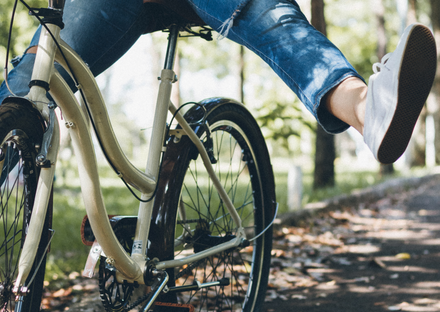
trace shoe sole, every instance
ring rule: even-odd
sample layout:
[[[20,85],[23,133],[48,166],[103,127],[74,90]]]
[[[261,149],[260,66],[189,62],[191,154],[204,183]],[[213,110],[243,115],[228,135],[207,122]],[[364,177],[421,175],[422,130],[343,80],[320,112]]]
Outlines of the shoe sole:
[[[384,164],[389,164],[394,162],[403,154],[407,147],[420,113],[430,92],[435,76],[437,61],[435,41],[430,30],[423,26],[418,25],[413,28],[408,38],[402,60],[399,78],[397,104],[395,112],[389,127],[379,147],[377,157],[380,162]]]

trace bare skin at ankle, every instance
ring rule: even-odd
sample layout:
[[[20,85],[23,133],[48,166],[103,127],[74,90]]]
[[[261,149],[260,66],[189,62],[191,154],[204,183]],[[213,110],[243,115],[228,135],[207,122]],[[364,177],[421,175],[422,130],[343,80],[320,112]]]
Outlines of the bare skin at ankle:
[[[363,81],[356,77],[350,77],[328,92],[325,105],[328,111],[335,116],[356,129],[359,133],[363,134],[363,130],[365,115],[365,111],[367,91],[367,87]]]

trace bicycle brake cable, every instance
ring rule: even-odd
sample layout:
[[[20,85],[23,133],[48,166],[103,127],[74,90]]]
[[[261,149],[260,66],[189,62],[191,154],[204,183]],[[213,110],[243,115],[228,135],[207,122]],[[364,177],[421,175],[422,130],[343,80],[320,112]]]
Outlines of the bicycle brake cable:
[[[264,230],[254,237],[250,239],[249,238],[249,242],[251,242],[257,239],[262,235],[272,226],[276,219],[278,212],[279,203],[276,203],[276,208],[273,219],[272,220],[270,223]]]

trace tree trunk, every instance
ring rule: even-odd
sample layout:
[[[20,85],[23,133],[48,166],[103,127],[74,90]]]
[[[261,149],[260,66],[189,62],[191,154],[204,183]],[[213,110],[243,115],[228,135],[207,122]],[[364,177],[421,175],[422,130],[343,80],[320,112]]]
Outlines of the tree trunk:
[[[239,65],[238,63],[239,69],[239,85],[240,91],[239,89],[240,97],[240,101],[241,103],[245,103],[244,94],[244,83],[245,77],[244,79],[245,66],[245,62],[244,58],[245,52],[244,46],[240,45],[239,56]]]
[[[411,167],[416,166],[420,166],[422,167],[426,165],[426,115],[427,117],[426,109],[423,109],[421,113],[418,121],[414,129],[413,135],[408,147],[408,151],[406,154],[406,161],[407,165]],[[417,0],[408,0],[408,10],[406,16],[406,25],[409,25],[418,22],[417,13]]]
[[[316,140],[315,163],[314,178],[313,189],[319,189],[327,187],[331,187],[335,185],[335,176],[334,165],[335,153],[334,136],[327,133],[325,131],[322,127],[318,125],[316,133]]]
[[[323,130],[321,126],[317,125],[316,140],[314,182],[313,187],[316,189],[327,187],[335,186],[335,173],[334,169],[335,149],[334,136],[327,133]],[[326,36],[327,35],[325,18],[324,13],[324,0],[311,0],[311,23],[315,28]]]
[[[327,37],[326,24],[324,10],[324,0],[311,0],[311,24],[319,31]]]
[[[373,11],[375,14],[377,34],[378,39],[377,44],[376,54],[379,60],[381,60],[383,56],[387,53],[387,39],[385,26],[384,9],[383,3],[382,0],[374,0],[373,3]]]
[[[407,20],[406,24],[409,25],[410,25],[417,22],[418,21],[417,14],[417,0],[408,0],[408,5]]]
[[[436,132],[434,144],[435,144],[436,163],[440,163],[440,130],[440,109],[439,105],[440,95],[440,71],[437,70],[435,78],[433,87],[431,91],[430,97],[428,99],[428,113],[432,115],[434,120],[434,125]],[[432,26],[437,46],[437,57],[439,63],[440,61],[440,0],[430,0],[431,6],[431,18]]]

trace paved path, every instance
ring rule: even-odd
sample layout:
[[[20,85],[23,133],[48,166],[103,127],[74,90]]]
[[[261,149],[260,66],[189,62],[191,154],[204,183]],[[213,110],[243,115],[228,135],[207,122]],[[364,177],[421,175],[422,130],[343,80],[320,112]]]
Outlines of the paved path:
[[[435,176],[430,178],[413,181],[409,184],[398,183],[391,191],[384,191],[380,188],[359,193],[352,198],[328,202],[329,209],[319,209],[312,216],[290,219],[296,222],[295,227],[290,224],[278,225],[275,233],[269,290],[262,310],[267,312],[276,311],[320,312],[349,311],[440,311],[440,176]],[[45,311],[63,311],[68,307],[69,312],[92,312],[103,311],[97,292],[96,281],[76,280],[76,286],[66,287],[45,301],[58,300],[64,296],[65,300],[63,305],[55,306]]]
[[[303,285],[294,283],[299,280],[292,278],[291,287],[277,288],[273,300],[265,302],[264,311],[295,311],[308,312],[317,311],[321,312],[332,311],[440,311],[440,180],[434,179],[408,191],[400,191],[367,205],[362,204],[322,216],[316,220],[321,223],[320,235],[327,233],[328,243],[319,245],[311,241],[312,250],[300,270],[301,274],[290,274],[291,277],[304,277]],[[328,232],[323,231],[323,225],[327,226]],[[287,269],[286,267],[281,267],[281,271]],[[283,258],[279,258],[281,266]]]

